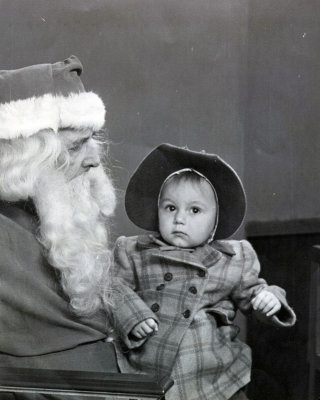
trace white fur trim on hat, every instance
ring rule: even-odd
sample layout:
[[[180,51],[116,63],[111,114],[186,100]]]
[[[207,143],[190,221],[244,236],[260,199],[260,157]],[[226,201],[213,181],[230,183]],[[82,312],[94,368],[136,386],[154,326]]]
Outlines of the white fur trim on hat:
[[[14,139],[20,137],[28,137],[44,129],[51,129],[57,132],[59,128],[68,128],[75,129],[90,128],[94,130],[99,130],[104,125],[105,119],[105,108],[103,103],[99,96],[92,92],[83,92],[75,94],[71,94],[66,97],[48,94],[38,97],[33,97],[0,104],[0,139]]]
[[[99,130],[104,125],[105,119],[105,108],[103,103],[99,96],[92,92],[84,92],[76,94],[72,94],[67,97],[57,97],[57,99],[60,111],[60,119],[59,128],[72,128],[76,129],[87,128],[91,128],[94,130]]]
[[[33,97],[26,99],[9,102],[0,104],[0,139],[14,139],[20,137],[28,137],[43,129],[52,129],[57,132],[59,125],[59,110],[56,104],[56,98],[50,94],[47,94],[40,97]]]

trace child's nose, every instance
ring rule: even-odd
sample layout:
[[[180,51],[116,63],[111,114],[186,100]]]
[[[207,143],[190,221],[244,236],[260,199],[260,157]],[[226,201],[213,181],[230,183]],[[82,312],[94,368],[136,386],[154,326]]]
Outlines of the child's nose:
[[[176,212],[175,217],[175,223],[180,224],[184,224],[185,222],[185,213],[181,210],[180,210]]]

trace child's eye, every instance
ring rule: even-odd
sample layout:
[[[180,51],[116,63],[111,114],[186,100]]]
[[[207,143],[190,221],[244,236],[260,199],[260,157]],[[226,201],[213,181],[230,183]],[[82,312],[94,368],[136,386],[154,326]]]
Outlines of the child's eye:
[[[176,207],[172,205],[167,205],[166,208],[168,211],[172,212],[176,210]]]
[[[192,213],[196,214],[200,212],[200,209],[197,207],[192,207]]]

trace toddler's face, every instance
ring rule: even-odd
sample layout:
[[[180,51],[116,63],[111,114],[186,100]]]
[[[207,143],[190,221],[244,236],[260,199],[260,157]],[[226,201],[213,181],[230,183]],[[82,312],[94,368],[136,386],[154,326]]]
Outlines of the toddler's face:
[[[199,182],[192,182],[183,180],[174,183],[169,180],[165,185],[161,193],[158,212],[159,222],[159,230],[162,237],[166,242],[175,246],[186,248],[199,246],[208,240],[214,228],[216,218],[217,206],[214,193],[209,183],[204,180]]]

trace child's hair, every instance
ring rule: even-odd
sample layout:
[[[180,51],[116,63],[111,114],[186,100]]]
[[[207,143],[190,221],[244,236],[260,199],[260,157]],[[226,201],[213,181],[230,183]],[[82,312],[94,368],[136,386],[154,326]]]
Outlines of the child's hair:
[[[207,181],[207,179],[199,174],[192,170],[183,170],[185,171],[180,171],[169,176],[164,182],[160,190],[159,197],[160,198],[164,188],[169,183],[177,184],[181,182],[189,182],[192,184],[198,184],[202,182]],[[210,186],[212,186],[211,184],[210,182]]]
[[[209,184],[213,191],[215,196],[217,205],[218,205],[218,201],[215,189],[210,181],[203,175],[197,171],[192,169],[186,168],[187,169],[180,170],[168,176],[163,183],[160,189],[159,196],[159,200],[160,200],[163,190],[169,182],[170,183],[177,184],[181,182],[189,182],[194,185],[199,184],[203,182],[207,182]]]

